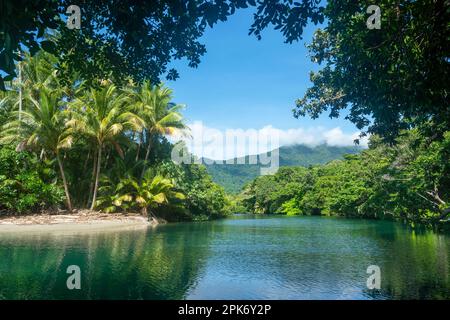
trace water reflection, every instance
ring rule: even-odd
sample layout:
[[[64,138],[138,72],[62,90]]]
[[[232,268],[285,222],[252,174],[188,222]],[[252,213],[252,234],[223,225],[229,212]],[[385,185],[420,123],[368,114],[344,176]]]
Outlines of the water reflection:
[[[412,231],[398,223],[313,217],[240,217],[207,223],[184,223],[161,226],[155,229],[75,235],[0,235],[0,298],[9,299],[450,299],[449,262],[450,237],[426,231]],[[366,289],[367,267],[373,264],[380,266],[382,274],[381,291],[373,291]],[[82,290],[70,290],[66,289],[67,267],[74,264],[80,266],[82,273]]]
[[[208,228],[203,228],[203,232],[189,232],[190,226],[184,226],[184,232],[162,232],[158,229],[150,229],[143,231],[127,231],[110,233],[92,233],[68,236],[39,235],[14,237],[10,235],[0,238],[0,297],[4,299],[182,299],[187,289],[192,286],[206,258],[208,233]],[[68,290],[66,286],[67,276],[66,271],[69,265],[79,265],[82,273],[81,290]],[[193,246],[197,250],[190,250]]]

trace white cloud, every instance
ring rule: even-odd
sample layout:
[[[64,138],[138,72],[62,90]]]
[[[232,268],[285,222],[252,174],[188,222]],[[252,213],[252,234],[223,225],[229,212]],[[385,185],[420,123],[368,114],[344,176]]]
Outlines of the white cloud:
[[[203,125],[202,121],[196,121],[188,125],[191,128],[190,137],[176,137],[170,140],[176,141],[185,140],[189,150],[197,156],[220,160],[267,152],[281,146],[286,146],[298,144],[304,144],[310,146],[315,146],[325,143],[331,146],[349,146],[354,145],[354,140],[359,137],[360,132],[344,133],[340,127],[329,129],[321,127],[282,129],[274,128],[271,124],[260,129],[233,129],[221,130]],[[369,138],[365,137],[359,140],[361,146],[366,147]]]

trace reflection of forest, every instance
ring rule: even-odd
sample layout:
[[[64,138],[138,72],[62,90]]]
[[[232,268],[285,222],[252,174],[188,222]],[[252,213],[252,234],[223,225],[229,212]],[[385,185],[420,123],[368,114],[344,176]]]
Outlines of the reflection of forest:
[[[189,232],[193,226],[185,226],[179,230],[177,226],[170,226],[171,232],[164,232],[165,227],[143,231],[90,234],[72,237],[31,236],[8,238],[0,238],[0,299],[179,299],[183,298],[187,289],[193,284],[206,259],[208,248],[208,225],[204,223],[201,232]],[[66,285],[67,276],[66,269],[71,264],[80,266],[82,274],[81,281],[81,290],[67,290]]]
[[[400,224],[386,221],[379,221],[310,217],[274,218],[230,219],[208,223],[176,223],[142,231],[131,231],[95,233],[69,236],[44,235],[0,236],[0,299],[181,299],[185,298],[318,299],[364,299],[368,298],[413,299],[450,299],[449,237],[426,231],[412,231]],[[381,267],[381,292],[373,294],[366,289],[367,267],[373,263]],[[82,269],[81,290],[67,290],[66,285],[68,265],[78,265]]]
[[[226,224],[220,234],[214,233],[213,248],[208,256],[207,281],[203,281],[190,293],[190,298],[232,298],[237,294],[244,297],[270,299],[275,297],[285,299],[450,299],[449,256],[449,237],[428,231],[411,231],[401,224],[387,221],[378,221],[311,217],[306,219],[286,218],[291,222],[280,226],[278,220],[266,219],[256,224],[246,221],[236,226],[232,223]],[[382,282],[380,292],[367,290],[366,283],[368,276],[367,267],[374,264],[380,266]],[[230,239],[234,242],[242,246],[230,245]],[[221,283],[221,288],[217,290],[217,283]]]
[[[384,292],[390,297],[396,299],[450,299],[450,246],[449,237],[443,234],[436,234],[428,230],[408,230],[400,224],[388,222],[380,222],[383,224],[378,228],[374,229],[373,239],[377,240],[383,252],[383,265],[379,265],[382,269],[382,287]]]

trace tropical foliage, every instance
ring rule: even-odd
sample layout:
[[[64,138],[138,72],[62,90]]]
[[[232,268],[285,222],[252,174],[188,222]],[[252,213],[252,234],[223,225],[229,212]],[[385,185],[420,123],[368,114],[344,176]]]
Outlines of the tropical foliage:
[[[33,153],[23,152],[19,153],[12,149],[7,147],[2,147],[0,150],[0,214],[11,212],[17,212],[21,213],[32,210],[34,212],[58,206],[64,200],[64,193],[57,182],[57,175],[53,168],[52,161],[40,161]]]
[[[72,144],[73,139],[70,128],[66,127],[64,113],[59,110],[60,94],[57,90],[50,92],[50,90],[45,88],[40,88],[38,101],[34,99],[31,94],[27,98],[31,103],[27,109],[20,112],[13,112],[19,120],[15,121],[11,121],[3,126],[2,136],[0,141],[7,142],[11,142],[18,140],[17,150],[21,151],[27,148],[50,152],[57,161],[60,171],[65,191],[68,209],[71,211],[72,207],[66,178],[60,152],[64,149],[70,148]]]
[[[248,211],[255,213],[282,213],[290,215],[333,215],[353,217],[400,219],[408,221],[433,224],[446,221],[450,213],[449,203],[450,199],[450,131],[445,132],[443,141],[432,141],[420,134],[419,130],[403,131],[395,146],[386,145],[378,136],[371,137],[370,148],[356,155],[347,155],[344,160],[335,160],[323,165],[312,166],[308,168],[300,167],[283,167],[273,176],[263,176],[256,179],[245,187],[240,196],[241,202]]]
[[[224,215],[230,205],[257,213],[316,214],[382,218],[399,218],[414,222],[432,223],[447,220],[449,212],[449,70],[449,4],[446,0],[407,1],[380,0],[377,4],[381,9],[381,29],[369,30],[366,25],[368,1],[217,0],[167,1],[130,3],[112,0],[103,3],[83,2],[83,29],[76,32],[65,27],[62,17],[71,1],[23,1],[0,3],[0,147],[7,162],[16,161],[12,149],[25,156],[31,172],[1,171],[0,209],[7,212],[28,211],[54,206],[64,200],[66,209],[88,207],[111,211],[138,210],[175,219],[194,219]],[[176,133],[188,134],[178,104],[173,104],[171,91],[158,81],[163,74],[170,79],[178,78],[177,70],[167,68],[172,59],[186,58],[190,66],[196,67],[206,49],[198,40],[207,28],[248,6],[257,7],[249,32],[259,39],[264,29],[272,24],[290,42],[300,39],[308,22],[328,24],[316,31],[309,47],[312,60],[322,66],[310,75],[312,85],[296,103],[294,115],[316,118],[327,111],[330,117],[339,117],[342,113],[361,130],[372,135],[369,150],[321,165],[307,168],[282,168],[276,175],[260,177],[247,185],[238,197],[231,199],[213,182],[202,165],[176,166],[169,161],[172,147],[166,137]],[[49,190],[30,191],[45,184],[53,186]],[[29,173],[39,182],[31,187],[33,179],[20,176]],[[11,201],[14,197],[24,199],[22,203]],[[227,184],[227,172],[220,172]]]
[[[137,207],[145,216],[150,215],[154,217],[152,210],[159,205],[169,203],[169,200],[175,199],[182,200],[186,198],[183,193],[174,191],[175,185],[168,179],[160,175],[154,175],[152,171],[148,168],[140,182],[136,178],[130,177],[122,180],[117,184],[113,191],[109,185],[104,190],[106,195],[98,201],[98,204],[106,204],[105,211],[108,212],[113,212],[121,208],[124,210],[136,209]]]
[[[148,80],[139,85],[130,81],[124,86],[118,86],[109,80],[99,79],[94,86],[87,86],[82,78],[74,75],[71,84],[62,81],[56,67],[58,60],[49,53],[41,52],[34,57],[28,56],[20,66],[23,76],[20,81],[13,81],[8,84],[9,90],[0,95],[0,148],[6,164],[0,167],[0,210],[7,213],[22,212],[59,207],[68,209],[88,207],[109,212],[140,212],[145,215],[154,216],[163,215],[168,220],[191,219],[220,216],[226,213],[226,203],[223,189],[212,182],[204,168],[191,175],[192,168],[175,166],[170,160],[172,146],[165,137],[176,134],[189,134],[181,112],[181,105],[172,103],[172,92],[162,84],[152,85]],[[204,188],[206,195],[197,194],[198,188]],[[15,163],[19,167],[10,171],[11,163]],[[51,172],[50,177],[42,172]]]
[[[309,115],[314,118],[325,112],[332,118],[339,117],[346,108],[345,117],[367,132],[379,135],[392,143],[402,130],[413,128],[433,129],[425,134],[441,138],[449,126],[450,113],[448,105],[449,93],[450,63],[448,59],[450,51],[450,29],[448,25],[450,18],[449,2],[444,0],[432,0],[414,1],[404,0],[358,1],[336,0],[327,1],[323,12],[328,24],[323,28],[316,30],[312,43],[309,45],[311,60],[322,65],[319,70],[310,73],[311,87],[305,92],[304,96],[296,101],[295,116]],[[370,15],[366,11],[371,4],[377,5],[381,12],[381,29],[367,29],[366,22]],[[434,125],[429,126],[430,119]]]
[[[259,38],[261,30],[272,24],[282,31],[289,42],[299,38],[309,19],[315,22],[323,22],[323,9],[317,1],[294,2],[290,0],[267,0],[263,1],[247,0],[200,0],[178,1],[169,0],[125,2],[121,0],[95,1],[49,0],[0,1],[0,90],[4,89],[4,81],[9,81],[18,75],[14,67],[14,60],[20,60],[19,51],[25,48],[33,55],[41,48],[60,57],[61,62],[58,66],[64,77],[71,77],[72,73],[80,72],[89,83],[94,83],[99,78],[112,78],[117,84],[124,81],[123,74],[125,70],[136,82],[151,79],[155,84],[164,75],[169,79],[175,79],[179,76],[177,70],[169,67],[172,60],[185,58],[190,67],[197,67],[206,51],[205,45],[199,41],[206,29],[221,21],[225,21],[238,10],[252,6],[257,6],[258,10],[250,30]],[[72,5],[79,5],[81,12],[81,30],[73,30],[66,27],[67,8]],[[46,33],[56,33],[61,36],[38,41]]]

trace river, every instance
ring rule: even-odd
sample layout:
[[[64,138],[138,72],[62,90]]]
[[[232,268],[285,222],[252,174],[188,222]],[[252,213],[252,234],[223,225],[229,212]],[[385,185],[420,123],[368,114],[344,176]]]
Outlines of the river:
[[[423,230],[416,232],[396,222],[317,217],[299,217],[238,215],[231,218],[210,222],[169,224],[143,230],[74,234],[0,234],[0,299],[450,299],[450,236]],[[367,288],[367,267],[374,264],[380,268],[381,288],[371,290]],[[66,283],[68,277],[67,268],[72,265],[80,266],[80,289],[68,290]]]

